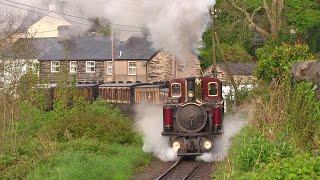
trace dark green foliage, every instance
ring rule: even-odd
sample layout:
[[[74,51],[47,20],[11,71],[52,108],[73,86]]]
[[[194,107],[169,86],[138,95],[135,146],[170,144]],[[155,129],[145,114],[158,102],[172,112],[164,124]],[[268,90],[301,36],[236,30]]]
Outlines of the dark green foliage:
[[[320,20],[320,4],[318,0],[302,0],[304,1],[298,0],[285,0],[285,6],[286,6],[284,14],[284,19],[288,24],[288,25],[293,27],[293,28],[297,29],[298,33],[302,34],[306,33],[308,29],[315,26],[319,24]]]
[[[289,73],[290,73],[292,64],[299,61],[308,60],[312,59],[312,54],[310,54],[308,46],[299,44],[295,45],[284,44],[280,46],[267,45],[262,48],[258,49],[257,53],[258,59],[258,64],[257,68],[256,73],[257,78],[263,80],[270,83],[273,79],[278,78]]]
[[[14,129],[8,129],[6,133],[11,136],[16,143],[8,143],[1,142],[2,150],[0,153],[0,179],[41,179],[45,178],[54,179],[77,179],[81,178],[90,179],[128,179],[133,173],[136,167],[142,166],[149,161],[149,157],[142,152],[141,147],[141,138],[134,132],[132,120],[125,116],[117,109],[108,103],[101,101],[96,101],[92,105],[80,99],[76,100],[72,108],[66,108],[65,104],[58,100],[56,105],[54,111],[45,112],[25,101],[20,104],[19,122]]]

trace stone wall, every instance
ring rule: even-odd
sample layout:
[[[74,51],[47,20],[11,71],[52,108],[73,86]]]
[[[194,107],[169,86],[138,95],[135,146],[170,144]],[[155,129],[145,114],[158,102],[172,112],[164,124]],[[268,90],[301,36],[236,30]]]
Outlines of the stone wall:
[[[56,73],[55,72],[51,72],[51,62],[53,61],[40,61],[40,77],[42,81],[49,83],[65,82],[66,81],[71,82],[75,80],[77,82],[100,82],[104,81],[105,72],[104,69],[104,65],[103,61],[96,61],[96,66],[95,73],[87,73],[86,70],[86,61],[77,61],[77,73],[70,73],[70,61],[60,61],[60,71]]]
[[[70,73],[70,61],[60,61],[60,72],[57,73],[51,72],[51,61],[40,61],[40,76],[42,81],[49,83],[65,82],[66,81],[71,82],[75,80],[77,82],[103,82],[105,83],[113,81],[112,76],[107,75],[106,70],[107,72],[107,61],[95,61],[96,69],[95,73],[86,73],[86,61],[77,61],[77,73]],[[139,81],[145,83],[147,79],[146,76],[147,60],[129,60],[137,62],[137,75],[128,75],[128,60],[117,60],[115,64],[115,81],[121,81],[125,82],[129,81],[134,82]]]
[[[183,78],[196,76],[200,76],[201,72],[200,63],[198,59],[195,55],[190,55],[188,59],[181,60],[170,54],[166,52],[162,51],[161,51],[155,56],[154,56],[148,64],[148,69],[147,73],[149,82],[164,81],[169,81],[175,78]]]
[[[299,81],[308,81],[313,82],[316,86],[317,84],[317,89],[316,89],[318,96],[319,101],[320,99],[320,61],[306,61],[304,62],[300,62],[293,65],[292,69],[292,73],[295,79]]]

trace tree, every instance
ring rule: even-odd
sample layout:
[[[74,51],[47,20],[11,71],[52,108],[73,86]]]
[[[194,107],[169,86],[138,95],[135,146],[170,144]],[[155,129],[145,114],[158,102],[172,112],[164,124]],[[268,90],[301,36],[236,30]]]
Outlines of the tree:
[[[260,6],[251,13],[249,12],[245,6],[238,5],[234,0],[228,0],[234,8],[241,12],[245,15],[246,22],[248,23],[249,27],[253,30],[257,32],[267,39],[269,38],[273,38],[273,39],[277,38],[277,37],[282,26],[282,18],[284,6],[284,0],[272,0],[270,4],[267,0],[263,0],[261,6]],[[269,23],[269,27],[264,27],[256,22],[255,17],[258,12],[262,10],[263,8],[268,22]]]

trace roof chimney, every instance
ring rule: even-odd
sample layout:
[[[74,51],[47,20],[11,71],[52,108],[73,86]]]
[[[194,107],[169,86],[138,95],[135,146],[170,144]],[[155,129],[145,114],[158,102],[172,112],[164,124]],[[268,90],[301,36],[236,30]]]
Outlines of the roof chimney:
[[[49,11],[51,12],[55,12],[56,10],[56,0],[50,0],[49,3]]]

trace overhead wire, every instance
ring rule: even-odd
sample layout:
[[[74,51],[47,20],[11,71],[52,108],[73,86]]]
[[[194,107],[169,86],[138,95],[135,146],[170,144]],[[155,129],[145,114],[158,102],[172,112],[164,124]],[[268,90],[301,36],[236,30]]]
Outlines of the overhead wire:
[[[36,11],[29,9],[27,9],[10,4],[7,4],[0,1],[0,5],[1,4],[15,8],[26,11],[30,12],[47,16],[54,18],[61,19],[65,19],[60,17],[55,16],[51,16],[47,14]],[[42,8],[34,6],[27,4],[22,3],[10,0],[3,0],[1,1],[5,1],[20,5],[36,9],[43,11],[50,12],[49,10]],[[88,18],[77,16],[60,12],[56,12],[56,11],[52,13],[58,14],[69,17],[75,18],[92,22],[93,20]],[[127,27],[136,28],[140,29],[144,27],[129,25],[119,24],[115,23],[111,23],[105,20],[101,20],[108,23],[106,24],[110,25],[120,26]],[[89,24],[77,21],[72,20],[68,20],[68,21],[79,24],[92,26]],[[131,30],[134,32],[140,32],[142,31],[136,30]],[[130,30],[123,30],[126,31],[132,31]],[[121,29],[116,29],[119,30]]]
[[[64,18],[56,16],[54,16],[47,14],[32,10],[23,8],[21,7],[16,6],[9,4],[4,3],[0,1],[0,5],[3,5],[11,7],[22,10],[27,11],[33,13],[42,15],[58,19],[66,20]],[[91,26],[91,24],[89,24],[85,23],[72,20],[68,20],[68,21],[78,24],[89,26]]]

